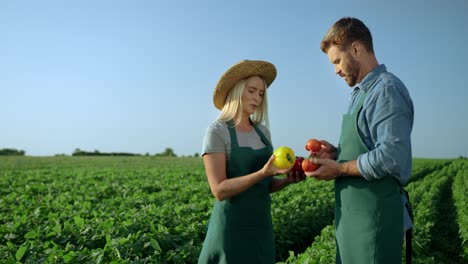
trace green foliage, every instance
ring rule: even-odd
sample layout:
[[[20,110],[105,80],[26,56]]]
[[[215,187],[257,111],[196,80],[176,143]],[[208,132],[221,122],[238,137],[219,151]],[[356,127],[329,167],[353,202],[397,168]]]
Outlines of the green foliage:
[[[0,156],[25,156],[26,152],[23,150],[19,150],[11,148],[2,148],[4,149],[0,149]]]
[[[468,203],[467,199],[468,195],[468,160],[466,159],[454,161],[454,165],[458,168],[455,169],[456,173],[454,177],[453,190],[453,198],[454,198],[457,216],[457,221],[459,229],[459,233],[461,241],[461,246],[463,249],[462,255],[464,259],[468,262]]]
[[[281,261],[289,258],[289,251],[302,252],[313,243],[313,238],[319,234],[324,227],[333,221],[334,213],[334,199],[333,182],[319,181],[313,179],[309,179],[302,183],[293,185],[282,191],[272,194],[272,212],[274,224],[274,231],[276,239],[276,251],[277,259]]]
[[[77,157],[37,158],[25,157],[24,160],[7,159],[6,164],[1,162],[0,179],[0,236],[5,243],[0,243],[0,259],[15,261],[20,259],[24,263],[125,263],[131,261],[135,263],[195,263],[202,244],[200,234],[205,228],[212,202],[203,169],[201,160],[190,158],[118,157]]]
[[[456,218],[456,212],[452,192],[454,176],[461,169],[456,165],[456,161],[451,161],[422,177],[417,181],[412,182],[405,188],[408,190],[413,207],[414,217],[414,232],[413,255],[414,263],[466,263],[461,256],[461,245],[459,235],[459,223]]]
[[[91,156],[23,157],[6,156],[0,158],[0,258],[3,263],[196,263],[206,232],[206,228],[214,200],[207,182],[201,158],[157,157],[147,155],[120,157]],[[416,159],[414,163],[412,180],[407,186],[415,212],[414,251],[414,263],[467,263],[468,216],[467,207],[467,159],[449,160],[428,160]],[[308,179],[303,183],[292,185],[279,192],[272,194],[272,212],[277,250],[277,260],[281,263],[334,263],[335,249],[333,222],[333,208],[334,204],[333,183]]]
[[[302,264],[335,264],[335,255],[336,250],[334,232],[334,227],[332,223],[323,228],[320,235],[316,236],[312,245],[305,250],[305,252],[301,253],[296,256],[293,251],[290,251],[289,257],[286,261],[281,263],[291,264],[295,263]]]
[[[413,159],[413,164],[412,173],[410,178],[407,183],[407,185],[414,181],[416,181],[424,177],[434,171],[438,170],[447,165],[450,164],[451,160],[443,159],[422,159],[418,158],[420,159]]]
[[[406,188],[409,192],[414,212],[413,263],[468,263],[467,241],[468,235],[468,208],[466,199],[468,195],[467,180],[468,168],[466,160],[447,160],[413,159],[413,172],[410,182]],[[331,224],[324,228],[305,251],[297,254],[293,251],[289,251],[289,257],[283,263],[317,264],[335,263],[335,247],[334,228]]]

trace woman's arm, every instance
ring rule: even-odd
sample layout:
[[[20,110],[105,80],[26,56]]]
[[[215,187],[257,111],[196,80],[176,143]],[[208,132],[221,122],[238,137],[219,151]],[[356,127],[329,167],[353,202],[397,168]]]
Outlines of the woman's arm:
[[[290,169],[278,169],[272,165],[274,158],[273,154],[266,164],[259,170],[244,176],[230,179],[227,179],[226,170],[226,153],[209,153],[204,155],[203,154],[203,159],[208,180],[211,190],[216,199],[220,201],[232,197],[241,193],[260,181],[270,176],[288,173]]]

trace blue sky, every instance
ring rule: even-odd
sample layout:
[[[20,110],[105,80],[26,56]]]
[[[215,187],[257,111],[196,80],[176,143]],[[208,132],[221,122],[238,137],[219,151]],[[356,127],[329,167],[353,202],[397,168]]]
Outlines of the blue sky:
[[[337,145],[339,137],[342,114],[346,111],[351,90],[334,72],[328,58],[319,49],[321,39],[330,26],[343,15],[360,18],[372,31],[377,59],[405,83],[411,94],[415,108],[415,121],[412,136],[414,157],[449,158],[468,155],[468,89],[466,68],[468,35],[468,1],[461,0],[403,1],[279,1],[187,1],[174,0],[162,1],[44,1],[0,1],[0,86],[2,106],[0,113],[0,148],[15,148],[25,150],[27,155],[42,156],[62,153],[71,154],[75,148],[105,152],[161,153],[169,146],[178,155],[192,155],[200,152],[205,129],[219,114],[212,102],[213,89],[222,73],[233,64],[243,59],[268,60],[276,65],[279,75],[269,90],[270,126],[274,146],[288,145],[300,156],[306,155],[304,145],[308,138],[325,139]]]

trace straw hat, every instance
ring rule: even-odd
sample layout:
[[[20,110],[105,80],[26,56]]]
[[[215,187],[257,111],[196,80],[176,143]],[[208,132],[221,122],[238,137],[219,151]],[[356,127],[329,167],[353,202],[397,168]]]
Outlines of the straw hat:
[[[219,80],[214,91],[213,96],[213,101],[216,108],[220,110],[223,108],[227,95],[237,82],[243,79],[247,78],[251,76],[261,76],[265,81],[268,88],[272,83],[276,77],[277,73],[275,66],[271,63],[265,61],[253,60],[243,60],[234,65],[223,74]]]

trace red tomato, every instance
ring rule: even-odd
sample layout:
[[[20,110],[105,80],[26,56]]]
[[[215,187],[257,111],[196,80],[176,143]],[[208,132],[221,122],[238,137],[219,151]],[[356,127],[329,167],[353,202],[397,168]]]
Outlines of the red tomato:
[[[321,147],[321,142],[316,139],[309,139],[306,144],[305,147],[306,150],[314,152],[314,153],[320,151]]]
[[[296,171],[303,172],[302,165],[302,161],[305,159],[302,157],[296,157],[296,159],[295,164],[294,164],[292,169],[290,170],[294,172]]]
[[[303,171],[307,172],[311,172],[317,170],[319,166],[319,164],[313,163],[308,159],[304,159],[302,162],[302,167]]]

